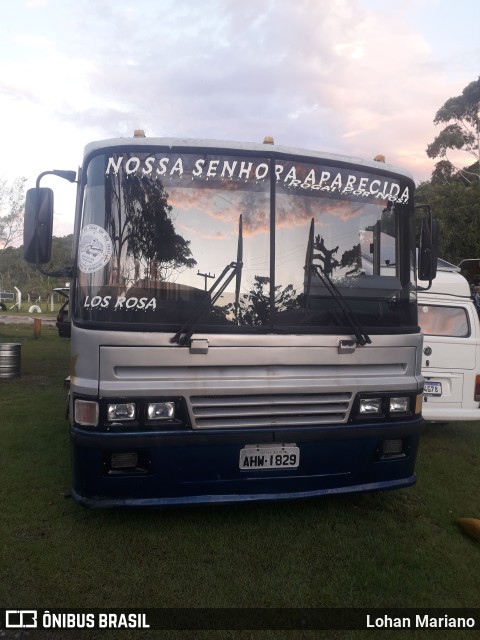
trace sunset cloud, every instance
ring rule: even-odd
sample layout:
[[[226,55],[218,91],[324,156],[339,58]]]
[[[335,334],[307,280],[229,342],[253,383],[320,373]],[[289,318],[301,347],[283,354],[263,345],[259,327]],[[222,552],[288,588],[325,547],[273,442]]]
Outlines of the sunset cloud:
[[[89,140],[131,135],[136,127],[153,136],[189,137],[262,142],[264,135],[273,135],[277,143],[369,158],[383,152],[388,161],[409,169],[417,182],[429,178],[434,164],[424,152],[437,133],[432,121],[439,107],[478,76],[480,4],[474,0],[459,0],[454,5],[446,0],[392,0],[384,4],[375,0],[205,0],[201,4],[193,0],[140,0],[136,2],[97,0],[53,2],[30,0],[25,3],[7,3],[2,11],[0,71],[0,105],[5,132],[0,175],[13,176],[25,175],[32,184],[38,172],[55,167],[76,168],[81,160],[82,148]],[[68,207],[63,185],[58,190],[57,209],[62,214]]]

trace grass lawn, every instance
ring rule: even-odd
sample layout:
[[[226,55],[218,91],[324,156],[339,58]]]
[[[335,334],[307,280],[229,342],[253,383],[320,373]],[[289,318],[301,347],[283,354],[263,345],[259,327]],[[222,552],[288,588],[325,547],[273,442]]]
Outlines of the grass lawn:
[[[308,501],[156,510],[85,510],[70,498],[69,436],[63,380],[69,372],[69,340],[59,338],[55,328],[43,326],[41,338],[34,339],[32,325],[0,325],[0,342],[22,343],[22,372],[19,378],[0,380],[0,497],[2,508],[0,523],[0,604],[6,608],[153,607],[400,607],[469,608],[480,607],[480,543],[464,535],[455,522],[459,516],[480,518],[480,422],[427,426],[422,437],[417,467],[418,484],[410,489],[391,492],[322,498]],[[51,638],[247,638],[345,638],[346,632],[194,632],[97,632],[91,635],[70,631]],[[453,638],[472,637],[472,632],[450,631],[423,632],[417,637]],[[352,632],[348,637],[383,637],[382,632]],[[406,637],[389,630],[388,638]]]

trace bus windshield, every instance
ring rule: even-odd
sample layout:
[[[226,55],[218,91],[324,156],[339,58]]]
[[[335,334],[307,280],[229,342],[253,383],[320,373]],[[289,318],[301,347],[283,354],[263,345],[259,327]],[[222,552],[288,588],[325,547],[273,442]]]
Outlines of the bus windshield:
[[[116,149],[92,155],[84,171],[83,205],[77,257],[77,286],[73,319],[78,323],[120,329],[176,332],[199,309],[195,322],[196,330],[215,332],[262,332],[335,333],[343,329],[350,333],[348,315],[332,294],[330,282],[364,327],[370,333],[417,331],[416,298],[411,281],[413,269],[409,228],[413,183],[400,175],[354,165],[329,164],[326,160],[301,156],[297,159],[207,150],[173,151]],[[224,287],[218,279],[225,272],[228,281]]]

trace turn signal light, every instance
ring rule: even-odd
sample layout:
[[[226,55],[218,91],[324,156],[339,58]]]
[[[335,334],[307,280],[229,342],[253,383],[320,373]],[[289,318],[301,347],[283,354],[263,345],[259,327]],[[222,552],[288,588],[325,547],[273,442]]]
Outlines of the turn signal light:
[[[99,411],[98,402],[76,399],[74,405],[74,422],[82,426],[91,426],[95,427],[98,425]]]

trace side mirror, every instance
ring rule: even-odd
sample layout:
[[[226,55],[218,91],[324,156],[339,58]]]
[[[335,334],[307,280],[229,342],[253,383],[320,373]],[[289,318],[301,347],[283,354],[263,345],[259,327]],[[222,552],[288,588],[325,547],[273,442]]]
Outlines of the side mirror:
[[[436,277],[438,256],[439,228],[438,221],[432,218],[422,218],[420,225],[420,229],[418,269],[418,279],[431,282]]]
[[[38,188],[29,189],[26,194],[24,222],[24,259],[28,262],[36,264],[43,264],[50,261],[52,240],[53,218],[54,201],[53,192],[50,188]]]

